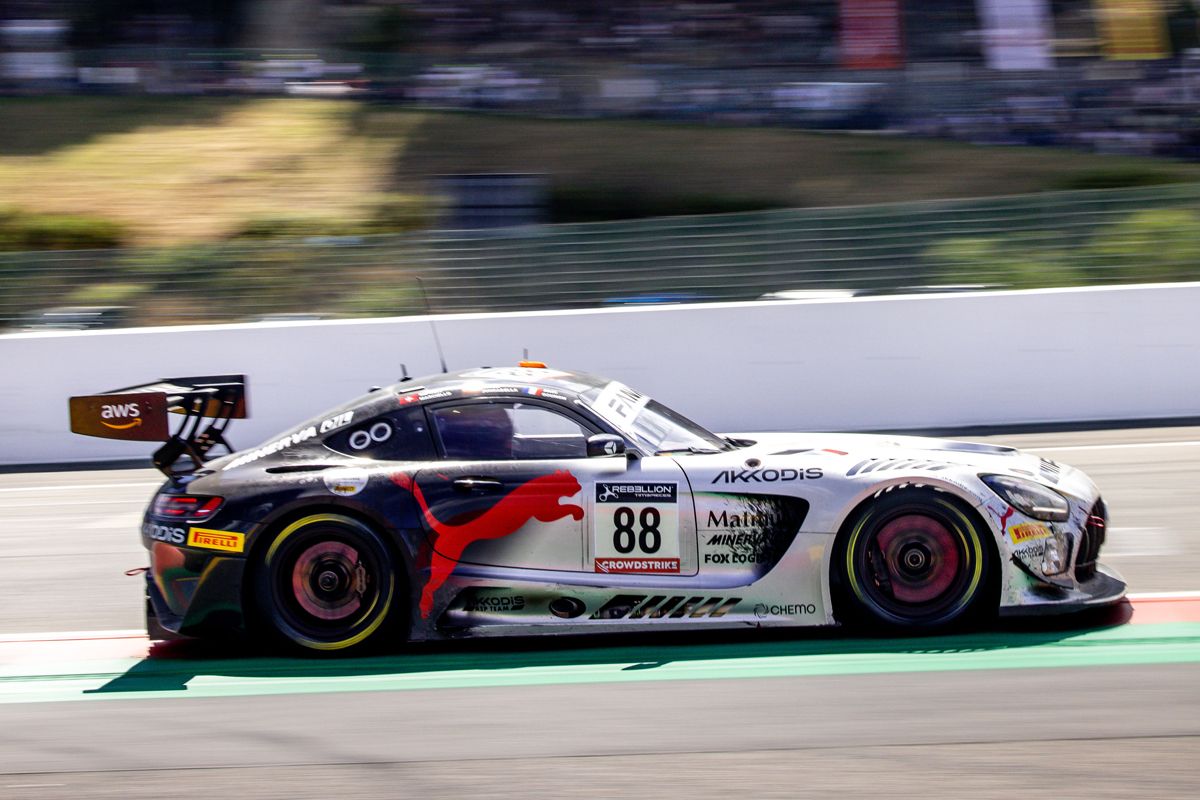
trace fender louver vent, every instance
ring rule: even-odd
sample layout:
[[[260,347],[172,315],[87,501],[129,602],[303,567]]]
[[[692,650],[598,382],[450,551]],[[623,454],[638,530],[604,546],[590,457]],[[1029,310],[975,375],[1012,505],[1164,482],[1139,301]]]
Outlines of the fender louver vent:
[[[1106,533],[1107,515],[1106,506],[1102,500],[1097,500],[1092,509],[1081,535],[1081,539],[1076,559],[1075,577],[1077,581],[1083,582],[1092,579],[1096,574],[1099,551],[1105,540]]]
[[[856,464],[847,472],[847,477],[862,473],[891,471],[902,469],[937,471],[946,469],[949,465],[915,459],[882,459],[875,458],[862,461]]]
[[[1043,478],[1052,483],[1057,485],[1061,471],[1061,467],[1056,462],[1043,458],[1040,461],[1040,472]]]
[[[592,615],[590,619],[678,619],[686,617],[691,618],[718,618],[724,616],[742,599],[698,596],[668,596],[616,595]]]

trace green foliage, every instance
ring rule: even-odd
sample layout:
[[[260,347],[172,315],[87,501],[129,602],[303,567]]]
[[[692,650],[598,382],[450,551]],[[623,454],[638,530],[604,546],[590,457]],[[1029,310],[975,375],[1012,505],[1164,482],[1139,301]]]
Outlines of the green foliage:
[[[340,312],[352,316],[398,316],[422,312],[416,288],[409,279],[406,285],[364,285],[343,298],[337,307]]]
[[[100,306],[128,304],[150,291],[152,287],[145,284],[122,282],[105,282],[82,286],[74,290],[65,298],[65,302],[71,305],[83,305]]]
[[[435,222],[437,207],[435,198],[423,196],[393,193],[380,195],[372,199],[370,217],[367,224],[370,233],[376,234],[406,232],[428,228]]]
[[[556,186],[550,190],[548,200],[549,222],[563,223],[646,218],[660,216],[693,215],[751,211],[775,207],[777,203],[760,199],[719,195],[659,195],[617,188],[574,186]]]
[[[1154,209],[1136,212],[1105,231],[1093,240],[1089,249],[1098,262],[1115,265],[1129,278],[1147,282],[1186,280],[1200,276],[1200,213],[1185,209]]]
[[[114,248],[122,245],[126,237],[125,231],[120,224],[104,218],[76,215],[34,214],[15,209],[0,209],[0,250],[19,251],[42,250],[78,250]]]
[[[1200,213],[1187,209],[1150,209],[1133,213],[1099,229],[1081,241],[1072,241],[1066,232],[1018,232],[986,237],[944,238],[925,249],[922,259],[934,269],[940,281],[968,283],[996,283],[1018,288],[1031,288],[1078,285],[1093,282],[1152,282],[1200,279]]]
[[[388,5],[374,11],[363,21],[358,30],[340,44],[348,49],[374,53],[396,52],[403,49],[414,41],[418,33],[419,19],[409,10],[399,5]]]
[[[1086,169],[1066,176],[1054,182],[1053,189],[1070,190],[1091,190],[1133,188],[1184,182],[1189,180],[1184,176],[1158,169],[1154,169],[1143,166],[1124,166]]]
[[[925,251],[925,258],[935,269],[938,280],[945,283],[986,284],[996,283],[1020,289],[1071,285],[1083,283],[1085,277],[1069,257],[1069,253],[1055,244],[1049,244],[1043,235],[1024,232],[993,237],[970,237],[946,239],[932,245]]]
[[[431,198],[414,195],[396,194],[382,194],[369,197],[364,202],[365,210],[356,217],[338,217],[315,215],[281,215],[249,219],[236,229],[231,238],[243,240],[267,240],[292,237],[349,237],[412,231],[429,227],[434,220],[433,203]]]
[[[235,230],[231,238],[238,239],[261,240],[291,237],[337,236],[358,236],[365,233],[365,226],[355,221],[330,217],[306,216],[291,217],[285,216],[272,216],[249,219]]]

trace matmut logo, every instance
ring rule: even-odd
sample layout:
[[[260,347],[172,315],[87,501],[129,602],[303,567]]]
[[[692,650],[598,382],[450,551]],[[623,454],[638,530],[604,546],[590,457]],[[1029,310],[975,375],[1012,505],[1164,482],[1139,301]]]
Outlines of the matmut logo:
[[[187,544],[193,547],[239,553],[244,552],[245,537],[244,533],[228,531],[221,531],[198,528],[190,528],[187,537]]]
[[[135,401],[121,404],[101,404],[101,424],[111,429],[118,430],[124,430],[141,425],[142,423],[140,406]],[[120,420],[121,422],[109,422],[105,420]]]

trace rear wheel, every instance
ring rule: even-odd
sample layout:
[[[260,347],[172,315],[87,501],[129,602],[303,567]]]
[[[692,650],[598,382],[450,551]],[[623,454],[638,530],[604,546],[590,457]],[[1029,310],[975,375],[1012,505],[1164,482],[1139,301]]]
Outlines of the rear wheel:
[[[313,514],[290,523],[274,538],[262,559],[255,582],[258,614],[277,640],[290,649],[314,653],[359,652],[382,641],[401,616],[397,604],[397,570],[391,551],[376,532],[356,519],[336,514]]]
[[[949,496],[929,490],[892,490],[862,512],[840,539],[834,558],[840,592],[840,606],[855,620],[893,628],[932,630],[948,627],[981,610],[988,591],[993,560],[990,545],[982,538],[988,533],[974,515]]]

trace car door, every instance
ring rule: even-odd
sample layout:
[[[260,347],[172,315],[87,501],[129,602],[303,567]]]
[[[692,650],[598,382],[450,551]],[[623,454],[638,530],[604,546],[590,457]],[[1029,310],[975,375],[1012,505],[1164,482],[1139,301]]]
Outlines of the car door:
[[[682,470],[670,459],[650,458],[631,461],[623,455],[587,457],[587,438],[602,431],[564,407],[545,401],[486,398],[445,402],[426,409],[443,461],[416,474],[416,496],[423,509],[425,527],[434,551],[449,562],[494,567],[585,572],[695,574],[695,515]]]

